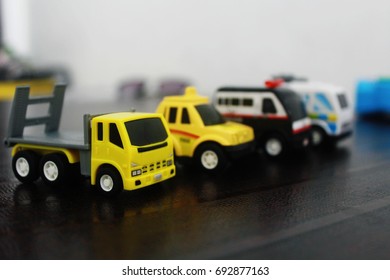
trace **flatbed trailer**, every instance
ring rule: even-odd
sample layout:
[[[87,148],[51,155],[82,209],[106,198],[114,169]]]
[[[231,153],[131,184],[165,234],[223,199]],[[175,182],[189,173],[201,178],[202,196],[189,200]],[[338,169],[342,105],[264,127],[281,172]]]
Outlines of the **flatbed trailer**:
[[[9,147],[13,147],[12,154],[13,159],[12,166],[16,177],[22,182],[33,182],[40,176],[48,185],[61,185],[71,176],[70,172],[75,164],[81,175],[91,177],[91,185],[98,185],[103,192],[109,194],[119,192],[123,189],[132,190],[147,186],[170,178],[175,175],[175,168],[173,158],[173,143],[165,121],[161,115],[152,113],[138,113],[124,112],[96,115],[85,114],[83,120],[84,124],[82,133],[67,133],[59,131],[59,127],[64,98],[65,85],[56,85],[52,96],[29,98],[29,87],[18,87],[12,104],[9,125],[4,143]],[[49,103],[48,116],[27,118],[28,105]],[[44,133],[37,131],[24,134],[25,126],[45,125]]]

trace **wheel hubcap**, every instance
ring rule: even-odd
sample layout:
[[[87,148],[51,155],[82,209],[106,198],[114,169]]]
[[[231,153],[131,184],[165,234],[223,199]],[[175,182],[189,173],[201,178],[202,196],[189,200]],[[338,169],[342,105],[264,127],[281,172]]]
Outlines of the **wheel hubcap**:
[[[202,164],[206,169],[211,169],[209,170],[216,168],[218,164],[218,156],[214,151],[208,150],[202,154],[201,160]]]
[[[17,173],[22,177],[26,177],[29,173],[30,171],[30,167],[28,161],[24,158],[18,158],[15,165]]]
[[[321,144],[323,136],[322,138],[322,136],[321,132],[320,132],[316,130],[312,132],[312,135],[313,145],[317,146],[317,145]]]
[[[46,161],[43,167],[44,174],[47,180],[48,179],[50,181],[54,181],[58,178],[59,174],[59,171],[57,165],[52,161]]]
[[[271,138],[273,139],[269,139],[266,144],[266,150],[269,155],[276,156],[280,154],[282,150],[282,146],[281,142],[277,139]]]
[[[107,192],[111,191],[113,189],[114,185],[114,183],[112,177],[108,175],[103,175],[100,179],[100,183],[101,189]]]

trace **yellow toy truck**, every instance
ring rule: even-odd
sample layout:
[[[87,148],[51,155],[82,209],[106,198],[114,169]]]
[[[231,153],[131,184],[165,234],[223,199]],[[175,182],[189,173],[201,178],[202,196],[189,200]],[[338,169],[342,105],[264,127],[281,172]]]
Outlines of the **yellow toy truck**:
[[[199,96],[194,87],[187,87],[183,96],[166,96],[157,107],[157,112],[163,114],[168,123],[169,129],[173,137],[174,148],[175,156],[181,158],[192,158],[195,162],[202,170],[210,172],[219,171],[227,166],[229,160],[249,153],[253,151],[255,146],[253,129],[251,127],[233,122],[227,122],[216,110],[210,103],[208,98],[203,96]]]
[[[84,114],[84,131],[80,134],[58,132],[65,90],[65,85],[57,85],[52,96],[29,98],[29,87],[17,87],[11,109],[9,126],[5,140],[6,146],[13,147],[12,154],[12,168],[15,175],[21,182],[28,183],[35,181],[40,176],[45,183],[51,185],[63,185],[72,174],[72,170],[76,169],[80,174],[91,178],[91,185],[97,185],[102,193],[109,195],[113,195],[125,190],[132,190],[148,186],[169,179],[175,175],[175,168],[173,154],[173,142],[165,120],[160,114],[123,112],[97,115]],[[49,103],[49,111],[47,116],[27,118],[27,107],[31,104],[42,104]],[[27,136],[24,132],[25,126],[38,125],[45,124],[45,132],[30,132]]]

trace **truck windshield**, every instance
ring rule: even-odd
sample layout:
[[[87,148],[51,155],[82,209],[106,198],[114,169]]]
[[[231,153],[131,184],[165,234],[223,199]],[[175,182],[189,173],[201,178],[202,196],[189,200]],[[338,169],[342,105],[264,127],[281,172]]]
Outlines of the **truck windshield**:
[[[292,121],[295,121],[307,117],[307,115],[305,107],[303,102],[299,95],[289,90],[285,89],[283,90],[279,90],[277,94],[280,98],[286,109],[288,114],[290,115]]]
[[[126,122],[125,124],[131,144],[137,146],[143,146],[152,144],[166,140],[167,136],[168,136],[165,128],[160,118],[145,118],[147,119],[142,119],[131,121]]]
[[[205,126],[207,126],[221,124],[225,123],[225,121],[221,114],[211,105],[209,104],[201,104],[203,105],[199,105],[195,106],[195,107],[199,114]]]

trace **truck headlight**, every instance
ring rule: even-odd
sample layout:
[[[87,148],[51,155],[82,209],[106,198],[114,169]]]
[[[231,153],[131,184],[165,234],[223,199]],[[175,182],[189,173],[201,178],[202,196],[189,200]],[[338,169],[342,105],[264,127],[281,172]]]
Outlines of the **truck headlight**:
[[[142,174],[142,170],[140,169],[136,169],[138,170],[132,170],[131,174],[132,176],[133,177],[138,176]]]
[[[167,160],[167,166],[171,166],[173,163],[174,162],[170,159],[171,160]]]

